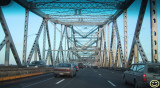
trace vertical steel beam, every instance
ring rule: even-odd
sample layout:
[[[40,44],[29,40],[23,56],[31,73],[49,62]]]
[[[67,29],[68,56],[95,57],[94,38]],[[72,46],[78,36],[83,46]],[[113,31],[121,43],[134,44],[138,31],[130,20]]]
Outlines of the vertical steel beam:
[[[37,45],[39,44],[36,44],[35,49],[34,57],[34,61],[37,61],[37,53],[38,49]]]
[[[43,48],[42,59],[45,60],[45,53],[46,41],[46,24],[47,20],[45,19],[44,29],[43,34]]]
[[[25,23],[24,30],[24,34],[23,47],[23,55],[22,64],[25,65],[26,65],[26,61],[27,47],[27,41],[28,33],[28,29],[29,15],[29,9],[25,9]]]
[[[14,57],[18,66],[22,66],[21,62],[19,57],[14,43],[11,35],[7,24],[2,11],[1,7],[0,6],[0,21],[5,34],[5,36],[9,38],[10,46]]]
[[[108,37],[108,49],[107,52],[108,52],[108,61],[110,61],[110,25],[108,24],[108,36],[107,37]],[[109,62],[108,62],[108,65],[109,65]],[[109,67],[109,66],[108,67]]]
[[[128,36],[127,29],[128,31],[127,26],[127,10],[124,10],[124,18],[123,16],[124,20],[124,55],[125,65],[125,69],[127,67],[128,57]]]
[[[117,43],[116,39],[116,35],[117,37],[116,32],[115,23],[113,21],[113,33],[114,31],[113,38],[113,45],[112,50],[113,52],[112,65],[114,65],[116,57],[116,41]]]
[[[131,66],[134,54],[134,46],[136,42],[137,39],[139,39],[140,30],[141,30],[142,23],[144,16],[147,4],[148,0],[142,0],[139,14],[138,19],[136,26],[136,27],[133,40],[132,43],[131,50],[130,51],[129,58],[127,66],[129,69]],[[148,60],[146,59],[143,61],[145,62]]]
[[[112,24],[112,33],[111,37],[110,50],[110,58],[109,56],[110,60],[109,58],[110,62],[109,65],[110,63],[110,67],[112,67],[113,62],[113,57],[114,59],[112,49],[113,44],[114,32],[114,24]]]
[[[5,57],[5,66],[9,66],[9,62],[10,52],[10,44],[9,40],[6,44]]]
[[[53,66],[53,63],[54,65],[53,60],[52,53],[51,48],[52,50],[51,45],[50,38],[48,26],[48,21],[47,19],[45,25],[46,23],[46,29],[48,42],[49,50],[49,63],[47,64],[50,64],[50,59]]]
[[[138,63],[139,61],[138,57],[139,58],[138,52],[138,48],[136,44],[134,46],[134,63]]]
[[[118,68],[122,67],[121,66],[121,62],[120,59],[121,61],[120,56],[120,50],[119,48],[117,54],[118,52],[117,60],[118,58]]]
[[[151,48],[152,58],[152,62],[155,62],[153,63],[158,62],[158,39],[157,24],[157,11],[156,4],[156,0],[150,0],[150,14],[151,18],[150,16],[151,24]]]
[[[107,52],[106,49],[107,51],[106,46],[106,25],[105,25],[103,33],[104,41],[104,66],[106,67],[108,64]]]
[[[56,22],[54,25],[54,41],[53,50],[57,49],[56,48]],[[56,51],[53,51],[53,58],[56,62],[55,53]]]

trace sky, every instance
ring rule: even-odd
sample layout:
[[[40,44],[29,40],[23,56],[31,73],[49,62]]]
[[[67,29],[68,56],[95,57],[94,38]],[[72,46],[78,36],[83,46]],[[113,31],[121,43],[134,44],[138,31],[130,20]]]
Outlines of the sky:
[[[22,62],[23,41],[24,29],[25,13],[25,9],[16,3],[12,1],[8,6],[3,6],[2,9],[4,15],[11,34],[14,42],[19,56]],[[149,3],[148,3],[142,26],[140,34],[140,40],[144,50],[147,56],[149,61],[151,60],[151,33],[150,20],[150,16]],[[128,40],[128,54],[129,54],[133,38],[136,25],[138,17],[138,15],[140,7],[140,0],[137,0],[128,8],[127,13]],[[33,44],[33,43],[42,21],[42,18],[38,16],[31,12],[29,12],[29,17],[28,34],[27,57],[29,53]],[[123,18],[123,14],[118,17],[117,21],[119,32],[120,32],[121,40],[122,45],[124,45],[124,34],[123,27],[124,29]],[[160,26],[159,28],[160,22],[160,6],[157,5],[157,18],[158,34],[159,41],[158,39],[159,61],[160,59]],[[50,37],[52,48],[53,50],[54,31],[54,27],[50,22],[49,25],[49,29]],[[2,50],[0,52],[0,64],[4,64],[5,56],[5,45]],[[56,37],[56,49],[58,49],[58,47],[60,39],[60,34],[57,30]],[[0,42],[2,42],[5,36],[5,35],[1,26],[0,24]],[[40,49],[42,53],[43,41],[43,30],[39,40],[40,48]],[[16,64],[16,63],[13,56],[11,52],[10,53],[10,64]],[[60,29],[60,25],[58,23],[56,27]],[[110,30],[113,28],[112,27],[112,22],[110,25]],[[160,0],[157,0],[157,4],[160,4]],[[48,49],[47,45],[48,45],[46,41],[46,48]],[[110,32],[110,36],[111,34],[111,30]],[[107,40],[107,36],[106,34],[106,38]],[[107,35],[107,30],[106,33]]]

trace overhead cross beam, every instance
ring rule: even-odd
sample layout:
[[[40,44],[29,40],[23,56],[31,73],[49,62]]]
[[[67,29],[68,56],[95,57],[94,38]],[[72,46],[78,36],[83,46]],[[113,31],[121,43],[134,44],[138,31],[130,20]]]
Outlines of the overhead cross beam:
[[[109,9],[111,10],[116,9],[120,9],[119,6],[121,6],[124,2],[125,1],[121,2],[120,1],[118,2],[32,2],[31,7],[31,8],[36,9],[75,9],[76,11],[76,8],[79,12],[81,9],[106,9],[110,10]]]

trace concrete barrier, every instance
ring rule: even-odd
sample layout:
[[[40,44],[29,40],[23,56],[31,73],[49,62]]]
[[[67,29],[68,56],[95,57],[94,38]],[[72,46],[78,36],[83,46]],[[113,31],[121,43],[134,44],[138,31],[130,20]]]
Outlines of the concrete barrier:
[[[10,67],[8,67],[2,66],[4,67],[0,67],[0,81],[14,80],[15,79],[23,78],[31,76],[39,75],[48,73],[53,72],[53,68],[51,67],[46,67],[36,68],[32,67],[26,68]]]

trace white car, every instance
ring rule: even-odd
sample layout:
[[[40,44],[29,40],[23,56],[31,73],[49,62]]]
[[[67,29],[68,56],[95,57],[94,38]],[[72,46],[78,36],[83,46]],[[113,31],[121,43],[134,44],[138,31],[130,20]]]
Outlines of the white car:
[[[72,77],[76,76],[76,69],[74,65],[69,63],[61,63],[57,65],[54,69],[54,75],[55,77],[63,75],[66,75]]]

